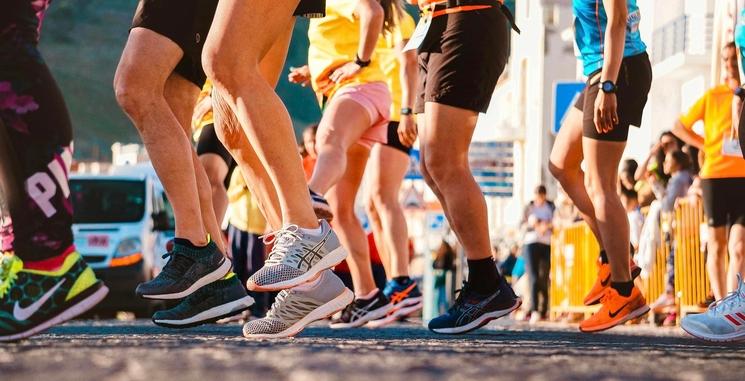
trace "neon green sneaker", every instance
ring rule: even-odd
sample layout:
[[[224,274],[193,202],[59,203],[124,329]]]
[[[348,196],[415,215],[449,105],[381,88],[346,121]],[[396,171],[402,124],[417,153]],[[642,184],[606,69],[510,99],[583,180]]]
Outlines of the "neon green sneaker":
[[[71,319],[91,309],[107,295],[108,290],[83,260],[79,253],[75,252],[68,255],[60,269],[52,272],[23,269],[23,262],[15,255],[5,254],[0,257],[0,341],[16,341],[29,337],[53,326]]]

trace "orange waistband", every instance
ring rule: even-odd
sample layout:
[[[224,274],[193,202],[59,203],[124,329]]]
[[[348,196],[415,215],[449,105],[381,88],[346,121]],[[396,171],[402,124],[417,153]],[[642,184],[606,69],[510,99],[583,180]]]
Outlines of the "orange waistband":
[[[452,14],[466,11],[470,11],[484,9],[493,7],[491,5],[472,5],[468,6],[461,6],[439,10],[432,13],[432,18],[447,14]]]

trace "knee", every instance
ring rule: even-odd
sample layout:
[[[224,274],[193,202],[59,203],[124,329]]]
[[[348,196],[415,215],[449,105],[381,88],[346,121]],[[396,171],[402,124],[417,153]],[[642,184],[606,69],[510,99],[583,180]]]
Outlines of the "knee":
[[[159,92],[156,87],[139,77],[125,68],[120,68],[117,72],[114,82],[114,89],[117,102],[124,112],[131,118],[136,121],[146,114],[152,111],[152,106],[158,96],[163,97],[162,91]]]
[[[564,183],[567,179],[568,171],[564,168],[557,166],[554,162],[550,161],[549,162],[548,167],[550,172],[554,178],[556,178],[560,183],[564,184]]]
[[[316,149],[318,156],[326,155],[330,155],[340,157],[346,157],[347,148],[340,139],[339,137],[327,132],[319,132],[316,139]]]
[[[216,86],[228,90],[229,95],[232,89],[241,86],[252,86],[252,82],[256,80],[263,80],[259,68],[259,59],[251,60],[245,60],[244,57],[239,58],[221,48],[215,44],[211,44],[209,38],[202,52],[202,63],[206,76],[211,79]],[[254,64],[250,64],[253,60]]]
[[[453,158],[449,158],[445,155],[434,153],[430,150],[424,154],[424,161],[430,181],[436,184],[441,188],[450,184],[453,180],[457,180],[465,173],[469,173],[468,167],[463,165]]]

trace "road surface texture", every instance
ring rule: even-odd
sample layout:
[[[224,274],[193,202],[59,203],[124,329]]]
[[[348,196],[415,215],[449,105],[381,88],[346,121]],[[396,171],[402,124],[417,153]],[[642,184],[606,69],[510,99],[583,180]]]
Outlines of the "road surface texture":
[[[127,321],[105,320],[101,321],[75,321],[23,342],[0,345],[0,381],[38,380],[63,381],[176,380],[180,381],[275,380],[338,380],[342,381],[365,380],[383,381],[394,380],[522,380],[745,380],[745,345],[715,345],[689,338],[679,330],[622,326],[604,334],[580,334],[575,327],[552,325],[535,327],[519,324],[493,326],[465,336],[438,336],[415,324],[403,325],[380,329],[332,330],[320,324],[307,329],[294,339],[267,341],[251,341],[240,336],[240,324],[213,325],[183,330],[170,330],[157,327],[144,320]]]

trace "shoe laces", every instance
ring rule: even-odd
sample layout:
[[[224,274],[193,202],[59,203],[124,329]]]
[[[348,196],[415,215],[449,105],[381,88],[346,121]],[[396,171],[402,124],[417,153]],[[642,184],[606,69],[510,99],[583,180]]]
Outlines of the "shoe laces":
[[[192,261],[184,255],[172,251],[162,255],[162,258],[169,260],[163,268],[162,272],[174,278],[182,276],[191,267]]]
[[[267,265],[273,265],[280,264],[284,258],[289,252],[292,247],[297,240],[301,239],[300,228],[296,225],[290,225],[274,232],[269,233],[260,237],[266,245],[274,243],[271,253],[265,263]]]
[[[22,267],[22,262],[12,254],[0,254],[0,298],[4,297],[5,295],[14,283],[17,278],[18,273]]]
[[[285,303],[286,298],[289,294],[289,290],[283,290],[278,293],[273,304],[271,305],[270,309],[266,314],[265,318],[271,318],[277,316],[279,311]]]
[[[610,287],[609,288],[605,290],[605,292],[601,298],[600,301],[601,304],[606,304],[606,302],[609,302],[617,296],[621,296],[620,295],[617,291]]]
[[[725,297],[720,300],[718,300],[709,305],[708,311],[715,313],[725,314],[730,311],[742,305],[745,292],[745,285],[743,282],[740,273],[737,276],[738,283],[738,287],[736,291],[731,292]]]
[[[450,309],[450,311],[455,311],[459,310],[464,303],[466,298],[471,292],[468,282],[464,281],[462,287],[455,291],[456,298],[453,304]]]

